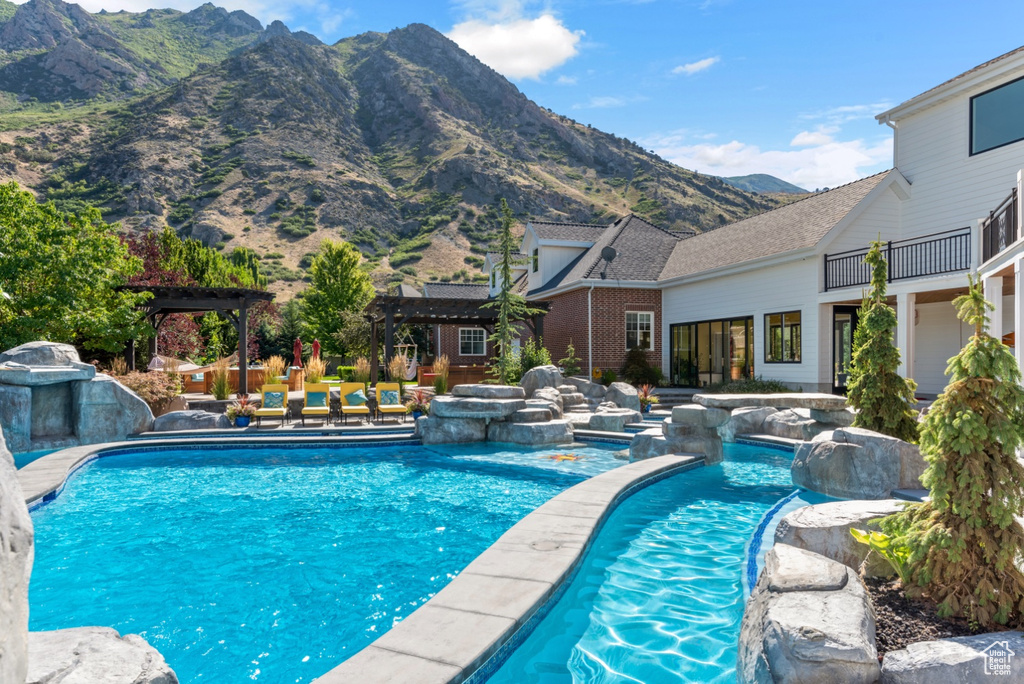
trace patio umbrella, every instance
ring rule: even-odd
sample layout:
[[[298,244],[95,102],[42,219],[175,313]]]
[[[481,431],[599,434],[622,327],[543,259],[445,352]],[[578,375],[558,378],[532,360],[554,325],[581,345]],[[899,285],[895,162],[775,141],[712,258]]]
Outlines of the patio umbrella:
[[[320,358],[320,350],[321,348],[318,339],[314,339],[312,346],[312,358]]]
[[[294,343],[293,349],[294,353],[293,366],[301,368],[302,366],[302,343],[301,338],[297,337]]]

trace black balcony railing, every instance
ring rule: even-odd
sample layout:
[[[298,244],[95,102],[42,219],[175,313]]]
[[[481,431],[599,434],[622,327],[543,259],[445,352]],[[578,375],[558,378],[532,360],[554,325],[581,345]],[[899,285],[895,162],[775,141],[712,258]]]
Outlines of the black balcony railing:
[[[1018,213],[1017,188],[1014,188],[1010,195],[994,210],[989,215],[982,223],[982,241],[983,263],[987,261],[1004,250],[1012,244],[1020,237],[1017,230],[1018,220]]]
[[[967,227],[904,240],[887,242],[883,249],[888,265],[888,282],[967,270],[971,267],[971,229]],[[825,254],[824,259],[826,291],[847,287],[867,285],[871,279],[871,270],[863,261],[870,248],[866,247],[835,254]]]

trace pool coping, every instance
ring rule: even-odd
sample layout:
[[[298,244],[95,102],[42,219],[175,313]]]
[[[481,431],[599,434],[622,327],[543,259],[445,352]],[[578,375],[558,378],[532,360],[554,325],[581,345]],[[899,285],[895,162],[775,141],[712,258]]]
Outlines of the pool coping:
[[[631,463],[592,477],[562,492],[523,518],[457,575],[446,587],[375,641],[317,679],[313,684],[339,684],[344,682],[412,684],[476,682],[490,675],[543,617],[575,573],[604,522],[619,503],[638,490],[661,479],[704,465],[703,455],[668,455]]]

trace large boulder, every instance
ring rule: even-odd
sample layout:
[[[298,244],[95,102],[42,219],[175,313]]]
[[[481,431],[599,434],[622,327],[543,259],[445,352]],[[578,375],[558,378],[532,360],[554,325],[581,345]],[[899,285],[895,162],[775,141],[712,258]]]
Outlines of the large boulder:
[[[10,362],[32,367],[73,367],[85,365],[81,361],[78,353],[74,346],[67,344],[44,341],[35,341],[21,345],[0,353],[0,364]]]
[[[666,434],[671,435],[672,430],[701,428],[706,429],[716,429],[726,423],[730,417],[729,412],[721,409],[705,407],[691,404],[674,407],[668,425],[673,426],[666,430]]]
[[[82,445],[122,440],[129,435],[152,430],[154,419],[151,409],[138,395],[109,376],[99,375],[88,381],[74,383],[75,404],[75,434]]]
[[[527,408],[519,410],[512,415],[509,420],[514,423],[529,423],[546,422],[551,421],[553,417],[550,409],[545,407],[533,407],[528,405]]]
[[[564,407],[562,395],[554,387],[546,387],[536,390],[532,393],[531,406],[539,406],[539,402],[544,402],[544,406],[551,410],[554,417],[557,419],[563,417]]]
[[[572,443],[573,439],[572,426],[566,421],[560,420],[543,423],[522,423],[492,422],[487,429],[487,440],[494,442],[505,442],[531,446],[543,446]]]
[[[813,419],[810,415],[810,409],[787,409],[771,414],[765,418],[762,428],[765,434],[794,440],[807,441],[830,428]]]
[[[778,409],[786,409],[797,408],[833,411],[845,410],[847,406],[846,398],[842,396],[820,393],[776,393],[774,394],[700,394],[694,395],[692,401],[703,406],[730,409],[745,407],[772,407]]]
[[[882,665],[881,684],[957,684],[996,681],[1017,684],[1024,684],[1024,668],[1019,661],[1024,656],[1024,634],[1018,631],[1008,631],[942,639],[911,644],[907,648],[889,652],[885,655]]]
[[[28,588],[33,556],[33,528],[16,472],[13,458],[6,446],[3,433],[0,428],[0,682],[25,682],[28,659]]]
[[[832,497],[854,499],[881,499],[890,498],[894,489],[921,489],[920,478],[926,466],[917,446],[898,439],[860,428],[849,427],[823,432],[811,441],[798,447],[791,470],[794,484]]]
[[[522,387],[516,386],[481,384],[465,384],[455,386],[451,391],[452,396],[488,399],[525,399],[527,395],[525,391]]]
[[[852,409],[836,410],[829,410],[809,409],[809,417],[821,424],[829,426],[829,430],[835,427],[848,427],[852,425],[856,415]]]
[[[543,388],[556,388],[564,384],[563,378],[557,367],[553,365],[546,365],[532,368],[523,375],[519,383],[525,392],[526,397],[532,396],[536,390]]]
[[[664,455],[679,453],[688,453],[677,442],[670,442],[665,437],[660,427],[645,430],[635,435],[631,441],[629,449],[629,461],[635,461],[644,460]],[[698,451],[689,453],[701,453]]]
[[[775,542],[789,545],[816,553],[841,563],[858,572],[867,558],[864,575],[869,576],[890,576],[893,571],[886,561],[872,553],[869,560],[869,547],[853,538],[850,529],[877,529],[877,525],[871,521],[899,512],[906,503],[891,499],[881,500],[859,500],[832,502],[802,507],[789,513],[780,521],[775,533]]]
[[[0,426],[5,434],[8,448],[15,453],[31,451],[32,429],[32,387],[0,384]]]
[[[777,412],[777,409],[770,407],[741,407],[733,410],[728,421],[717,429],[724,442],[734,443],[738,435],[759,434],[764,434],[764,420]]]
[[[603,384],[591,381],[583,378],[574,377],[564,378],[564,383],[576,387],[576,391],[582,394],[589,400],[600,401],[604,399],[607,393],[607,388]]]
[[[122,636],[109,627],[85,627],[42,632],[34,632],[29,635],[29,663],[27,679],[2,680],[30,684],[53,684],[60,682],[79,684],[178,684],[178,679],[161,655],[140,636],[133,634]]]
[[[623,432],[626,424],[637,423],[642,420],[641,413],[627,409],[615,409],[609,410],[605,409],[598,412],[590,416],[589,421],[589,428],[595,430],[614,432]]]
[[[153,425],[153,431],[157,432],[214,429],[228,429],[233,425],[226,415],[197,410],[184,410],[166,413],[156,418]]]
[[[628,383],[620,382],[614,382],[609,385],[605,396],[605,400],[615,403],[618,407],[633,410],[639,412],[641,408],[637,389]]]
[[[872,684],[878,680],[880,671],[875,644],[875,617],[866,591],[858,575],[846,566],[816,554],[783,544],[776,544],[765,557],[765,567],[748,601],[742,623],[739,645],[738,680],[745,684],[817,684],[825,682],[841,682],[845,684]]]
[[[427,445],[433,444],[484,442],[487,438],[487,421],[479,418],[440,418],[433,416],[425,416],[415,420],[415,435],[420,438],[422,443]]]
[[[527,406],[525,399],[486,399],[478,398],[441,396],[433,398],[430,408],[431,416],[442,418],[504,419]]]

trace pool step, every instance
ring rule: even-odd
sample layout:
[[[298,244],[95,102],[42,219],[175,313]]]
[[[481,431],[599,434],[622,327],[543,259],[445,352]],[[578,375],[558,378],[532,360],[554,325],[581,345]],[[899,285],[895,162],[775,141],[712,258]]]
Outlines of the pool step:
[[[736,436],[736,441],[742,443],[757,443],[780,447],[786,447],[795,450],[797,446],[806,443],[801,440],[792,439],[770,435],[754,434],[742,434]]]

